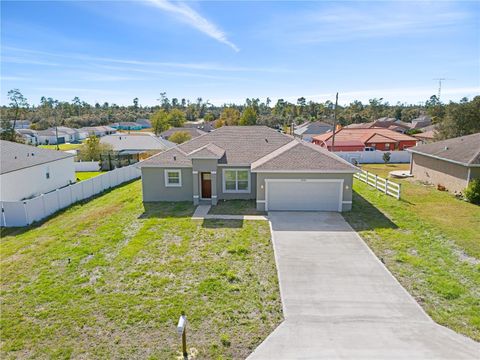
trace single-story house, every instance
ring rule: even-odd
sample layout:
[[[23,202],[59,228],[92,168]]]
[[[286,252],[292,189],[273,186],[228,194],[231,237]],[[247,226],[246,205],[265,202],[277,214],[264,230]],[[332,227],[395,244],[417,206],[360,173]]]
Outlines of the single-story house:
[[[215,122],[217,121],[206,121],[202,120],[194,121],[188,121],[184,123],[183,127],[190,128],[195,128],[205,132],[209,132],[215,130]]]
[[[160,134],[160,137],[167,139],[172,135],[177,132],[184,132],[188,133],[191,137],[192,139],[196,137],[200,136],[206,133],[206,132],[194,127],[173,127],[165,131]]]
[[[427,130],[429,131],[422,132],[415,134],[411,135],[421,141],[423,143],[430,143],[435,141],[435,139],[437,132],[436,130]]]
[[[294,131],[294,135],[299,137],[305,141],[312,142],[313,136],[323,134],[327,132],[332,131],[333,126],[324,122],[320,121],[315,121],[313,122],[307,122],[296,127]]]
[[[119,123],[114,123],[109,126],[111,127],[118,130],[142,130],[143,128],[143,126],[142,125],[135,122],[117,122]]]
[[[41,130],[37,131],[37,144],[42,145],[49,145],[62,144],[68,142],[70,142],[70,136],[59,131],[58,133],[55,129],[47,129],[45,130]]]
[[[379,128],[387,128],[390,126],[395,124],[396,120],[395,118],[383,117],[376,120],[370,122],[362,123],[355,123],[345,126],[345,128],[352,129],[360,129]]]
[[[148,119],[137,119],[135,122],[140,125],[141,125],[143,129],[150,128],[152,127],[151,121]]]
[[[106,154],[102,158],[102,170],[109,170],[116,167],[119,167],[134,163],[160,152],[176,146],[176,144],[164,139],[156,137],[152,134],[145,133],[125,134],[118,134],[108,135],[101,137],[100,142],[102,144],[107,144],[112,148],[112,153]]]
[[[430,116],[426,115],[423,115],[416,118],[411,121],[411,125],[410,128],[413,129],[422,129],[432,124],[432,120]]]
[[[118,131],[116,129],[109,126],[95,126],[91,127],[85,127],[78,129],[80,131],[86,134],[86,137],[93,135],[100,137],[102,137],[108,135],[114,134]]]
[[[218,200],[243,199],[255,199],[257,209],[263,211],[285,210],[324,211],[341,211],[350,210],[352,205],[352,186],[353,174],[359,170],[346,161],[318,146],[296,139],[265,126],[225,126],[208,133],[153,156],[137,164],[142,172],[143,201],[191,201],[195,204],[203,203],[216,204]]]
[[[15,129],[16,133],[21,136],[25,143],[28,144],[33,145],[37,145],[37,132],[36,130],[26,129]]]
[[[29,198],[55,190],[75,182],[74,155],[68,154],[64,152],[36,147],[2,140],[0,144],[0,201],[16,201]]]
[[[332,149],[333,137],[333,132],[329,132],[321,135],[313,136],[313,143],[325,147],[332,151],[363,151],[366,147],[370,147],[376,150],[385,151],[403,150],[416,145],[418,140],[414,137],[391,130],[384,128],[343,128],[335,132],[334,149]]]
[[[411,172],[415,179],[436,185],[441,185],[450,191],[455,192],[463,192],[468,185],[471,179],[476,179],[480,178],[480,133],[474,134],[436,142],[417,146],[413,148],[407,149],[412,153]]]

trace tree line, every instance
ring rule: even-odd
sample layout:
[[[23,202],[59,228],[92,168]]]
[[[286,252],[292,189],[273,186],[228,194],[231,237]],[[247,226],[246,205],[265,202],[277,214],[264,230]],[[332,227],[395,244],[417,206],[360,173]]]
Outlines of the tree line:
[[[180,127],[187,121],[202,119],[206,121],[215,121],[215,126],[250,125],[258,124],[277,127],[317,120],[331,123],[336,106],[332,101],[320,102],[308,101],[303,97],[298,98],[296,102],[290,102],[279,98],[274,105],[269,97],[263,101],[258,98],[247,98],[243,104],[226,104],[216,106],[200,97],[193,101],[187,99],[169,98],[165,92],[160,93],[157,106],[142,106],[138,98],[134,98],[131,105],[119,105],[106,102],[92,105],[76,97],[70,101],[59,101],[49,97],[41,97],[39,105],[30,105],[19,89],[13,89],[8,92],[9,105],[0,107],[2,139],[15,138],[12,121],[21,120],[28,120],[32,122],[31,128],[39,130],[54,126],[67,126],[76,128],[87,126],[107,125],[113,122],[132,121],[139,119],[150,119],[157,134],[171,127]],[[406,122],[423,115],[429,115],[438,126],[440,138],[448,138],[480,132],[480,95],[471,100],[464,98],[458,102],[442,103],[434,94],[423,103],[415,105],[403,103],[391,104],[381,98],[370,99],[367,104],[356,100],[347,105],[337,105],[337,120],[340,125],[369,122],[382,117],[389,117]]]

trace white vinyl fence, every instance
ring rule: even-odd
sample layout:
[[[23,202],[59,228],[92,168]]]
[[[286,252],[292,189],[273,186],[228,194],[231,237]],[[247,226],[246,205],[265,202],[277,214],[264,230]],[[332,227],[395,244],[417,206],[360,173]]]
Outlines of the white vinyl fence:
[[[125,166],[127,167],[118,168],[95,177],[85,180],[76,183],[39,196],[28,200],[18,201],[0,201],[1,210],[0,225],[3,227],[21,227],[29,225],[36,221],[39,221],[68,206],[82,200],[86,199],[123,183],[140,177],[141,173],[139,169],[133,166]]]
[[[358,163],[384,163],[383,154],[387,151],[375,151],[364,151],[342,152],[335,152],[335,154],[353,164],[353,159]],[[411,157],[411,153],[407,151],[388,151],[390,154],[390,163],[410,163]]]
[[[401,185],[387,179],[382,178],[375,174],[363,170],[359,173],[354,174],[354,177],[359,180],[368,184],[369,185],[386,194],[395,197],[396,199],[400,199],[401,191]]]
[[[93,172],[100,171],[100,165],[99,161],[86,161],[82,162],[74,162],[75,170],[77,172]]]

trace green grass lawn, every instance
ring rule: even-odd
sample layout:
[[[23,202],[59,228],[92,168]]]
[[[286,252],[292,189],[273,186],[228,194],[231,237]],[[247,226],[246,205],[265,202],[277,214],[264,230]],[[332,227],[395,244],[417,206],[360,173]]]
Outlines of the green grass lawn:
[[[64,151],[69,150],[73,150],[78,149],[83,145],[81,144],[73,144],[68,143],[64,144],[59,144],[59,150]],[[57,150],[57,145],[40,145],[37,147],[41,148]]]
[[[101,171],[98,171],[94,172],[76,172],[76,175],[77,181],[87,180],[88,179],[99,175],[103,173],[105,173]]]
[[[212,206],[208,214],[233,215],[265,215],[266,212],[257,211],[256,206],[255,200],[219,200],[216,206]]]
[[[353,206],[352,211],[343,215],[360,234],[377,255],[436,322],[449,327],[478,341],[480,340],[480,207],[465,202],[457,199],[449,193],[437,191],[434,187],[426,186],[409,180],[395,180],[402,184],[402,200],[387,196],[362,182],[355,180]],[[386,165],[375,165],[379,167]]]
[[[400,164],[361,164],[361,169],[370,172],[374,173],[384,178],[388,178],[391,171],[402,170],[410,170],[410,164],[405,164]]]
[[[172,359],[179,355],[180,339],[176,332],[176,324],[181,311],[185,311],[188,318],[188,343],[190,351],[197,354],[197,358],[217,359],[246,357],[282,320],[281,304],[268,223],[260,221],[195,221],[190,218],[194,209],[191,203],[160,203],[143,205],[141,201],[141,181],[135,181],[87,202],[73,206],[36,227],[6,231],[1,240],[1,297],[2,307],[1,326],[1,358],[113,358]]]

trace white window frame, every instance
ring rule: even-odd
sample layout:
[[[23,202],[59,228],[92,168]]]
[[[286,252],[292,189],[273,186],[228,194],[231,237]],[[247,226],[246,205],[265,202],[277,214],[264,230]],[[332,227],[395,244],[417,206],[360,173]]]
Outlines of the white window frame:
[[[165,187],[182,187],[182,174],[181,170],[177,169],[166,169],[165,171],[164,169]],[[169,179],[168,174],[171,173],[177,173],[179,177],[179,183],[169,183]]]
[[[251,174],[250,169],[244,168],[225,168],[223,169],[222,170],[222,187],[223,193],[250,193],[251,191]],[[225,175],[227,171],[235,171],[236,173],[236,178],[235,182],[236,186],[236,190],[227,190],[226,187],[226,177]],[[238,190],[238,171],[247,171],[248,175],[247,182],[248,180],[248,186],[246,190]]]

